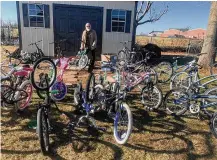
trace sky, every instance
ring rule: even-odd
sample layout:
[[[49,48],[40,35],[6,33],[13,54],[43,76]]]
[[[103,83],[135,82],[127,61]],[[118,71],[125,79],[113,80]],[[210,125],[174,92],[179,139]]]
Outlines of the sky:
[[[208,22],[209,13],[210,7],[210,2],[203,2],[199,1],[191,2],[185,2],[187,1],[179,2],[180,1],[175,2],[169,1],[171,2],[159,2],[159,1],[153,3],[153,7],[156,11],[157,14],[159,12],[165,9],[166,4],[169,8],[168,7],[168,11],[159,21],[152,23],[148,23],[141,25],[137,27],[137,34],[140,34],[141,32],[146,34],[152,31],[162,31],[166,30],[170,28],[181,28],[190,27],[190,29],[201,28],[206,29]],[[17,21],[17,19],[16,2],[14,1],[2,1],[1,4],[1,19],[6,20]],[[148,19],[149,15],[144,16],[144,20]]]

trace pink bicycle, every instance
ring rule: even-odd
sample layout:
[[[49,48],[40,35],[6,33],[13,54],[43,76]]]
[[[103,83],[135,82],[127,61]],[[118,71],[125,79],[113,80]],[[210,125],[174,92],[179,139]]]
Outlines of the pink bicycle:
[[[55,94],[51,94],[51,98],[51,99],[55,101],[59,101],[65,98],[65,97],[67,93],[67,87],[65,83],[63,81],[63,75],[67,68],[69,64],[69,62],[74,58],[72,57],[67,58],[62,56],[62,57],[59,58],[54,62],[56,66],[60,69],[59,74],[56,79],[56,80],[52,86],[50,88],[50,92],[52,93],[53,90],[58,90],[58,94],[57,91]],[[46,97],[45,91],[36,90],[39,97],[43,99]],[[42,83],[41,85],[43,85]],[[51,71],[52,73],[52,70]]]
[[[30,72],[34,71],[33,70],[33,69],[27,66],[19,67],[20,66],[16,67],[12,67],[11,71],[5,76],[3,77],[1,77],[1,103],[2,107],[7,108],[10,106],[15,106],[17,110],[24,110],[28,105],[31,99],[33,91],[33,88],[30,80],[29,79]],[[13,78],[15,81],[12,80],[12,76]]]

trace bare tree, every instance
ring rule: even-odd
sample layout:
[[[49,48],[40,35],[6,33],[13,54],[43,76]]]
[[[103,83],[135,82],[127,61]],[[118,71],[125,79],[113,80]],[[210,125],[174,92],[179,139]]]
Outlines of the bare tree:
[[[136,27],[143,24],[148,23],[152,23],[158,21],[163,15],[167,13],[168,9],[168,6],[167,6],[161,11],[157,13],[153,7],[153,3],[155,2],[147,1],[143,1],[141,2],[139,3],[141,4],[138,4],[136,15]],[[144,17],[149,13],[149,18],[148,18],[144,20],[143,21]]]
[[[132,40],[134,44],[135,42],[135,40],[136,36],[135,38],[136,28],[140,25],[142,25],[146,23],[152,23],[158,21],[163,15],[167,13],[168,9],[168,6],[162,8],[165,8],[162,11],[156,12],[155,8],[153,7],[153,3],[155,2],[147,1],[139,1],[141,2],[136,2],[137,4],[136,18],[134,22],[135,27],[133,32],[134,32],[133,34],[134,36]],[[147,17],[148,18],[144,20],[145,17]]]
[[[212,1],[214,2],[211,2],[210,14],[209,17],[207,31],[206,36],[204,40],[203,47],[201,52],[203,53],[207,53],[207,54],[200,56],[198,63],[205,68],[208,68],[215,60],[217,48],[216,49],[217,45],[217,1]]]

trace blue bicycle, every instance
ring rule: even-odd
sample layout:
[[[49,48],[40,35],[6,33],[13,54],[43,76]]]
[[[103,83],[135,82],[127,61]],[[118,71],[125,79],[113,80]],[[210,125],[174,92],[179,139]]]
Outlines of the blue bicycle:
[[[128,105],[124,101],[126,93],[127,92],[120,92],[118,83],[112,83],[110,87],[106,88],[102,85],[101,84],[95,85],[95,81],[94,74],[90,72],[86,87],[87,85],[85,92],[82,88],[81,83],[80,85],[79,83],[74,92],[74,100],[78,107],[76,108],[82,111],[86,112],[86,115],[81,117],[78,122],[75,126],[80,126],[80,123],[84,121],[84,119],[88,122],[88,126],[90,126],[96,128],[96,129],[105,131],[105,128],[98,127],[95,122],[95,120],[89,115],[93,114],[98,111],[103,110],[107,112],[108,117],[114,120],[114,135],[115,139],[118,144],[123,144],[127,143],[132,131],[133,121],[132,114],[130,109]]]

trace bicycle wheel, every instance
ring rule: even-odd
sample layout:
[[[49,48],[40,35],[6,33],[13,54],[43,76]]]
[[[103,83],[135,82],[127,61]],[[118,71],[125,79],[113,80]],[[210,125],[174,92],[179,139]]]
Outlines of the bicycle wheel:
[[[146,86],[142,89],[141,94],[141,98],[142,102],[145,107],[145,108],[150,109],[154,109],[152,108],[156,109],[159,108],[160,104],[161,106],[162,100],[162,91],[156,86]]]
[[[25,109],[28,105],[31,99],[33,91],[32,85],[30,80],[27,80],[23,82],[19,88],[22,90],[26,91],[24,92],[20,91],[16,92],[15,99],[22,99],[22,100],[17,102],[16,104],[15,102],[15,107],[20,110],[21,110]],[[28,94],[26,97],[26,93]],[[26,98],[21,98],[24,97]]]
[[[210,106],[203,109],[205,113],[206,114],[210,117],[212,117],[212,116],[216,111],[217,113],[217,107],[215,103],[217,102],[217,99],[206,98],[204,99],[203,100],[203,105],[208,104],[214,103],[212,104],[214,105],[210,105]],[[217,87],[216,87],[209,89],[204,92],[204,95],[217,95]]]
[[[80,105],[82,104],[82,87],[81,83],[78,83],[74,90],[74,97],[73,95],[74,99],[74,103],[76,107],[76,109],[80,109]]]
[[[160,63],[154,67],[154,69],[156,72],[158,76],[158,82],[161,83],[165,83],[169,81],[173,74],[173,68],[171,63],[166,61],[164,61]]]
[[[56,82],[51,86],[50,91],[54,90],[58,90],[58,93],[56,94],[51,94],[51,98],[55,101],[59,101],[65,98],[65,97],[67,93],[67,85],[66,87],[65,83],[61,82]]]
[[[127,59],[127,56],[125,51],[122,50],[118,52],[117,57],[117,61],[119,62],[124,61],[124,63]]]
[[[216,139],[217,137],[217,113],[215,113],[211,119],[210,124],[210,129],[212,133],[215,137]]]
[[[129,107],[126,103],[120,102],[118,102],[118,108],[115,115],[114,124],[114,135],[115,139],[118,144],[123,144],[127,143],[128,140],[131,134],[133,125],[133,120],[132,113]]]
[[[93,100],[94,96],[93,98],[94,92],[95,82],[95,78],[94,73],[90,73],[87,81],[85,95],[86,93],[85,97],[87,101],[92,100]]]
[[[217,78],[217,63],[215,63],[211,66],[210,71],[211,76],[212,75],[216,75],[215,78]]]
[[[158,76],[156,72],[153,68],[150,68],[150,66],[145,66],[143,70],[145,71],[143,72],[146,72],[150,74],[150,79],[151,81],[154,85],[157,84],[158,80]]]
[[[129,53],[131,54],[130,61],[131,63],[135,63],[143,60],[143,56],[142,53],[138,52],[132,52],[134,53]]]
[[[182,90],[180,89],[173,89],[166,93],[164,101],[164,106],[169,114],[181,115],[185,113],[187,110],[190,103],[189,100],[188,94]]]
[[[186,72],[180,72],[176,74],[171,78],[170,85],[170,89],[180,88],[183,89],[187,89],[190,85],[190,78],[188,73]]]
[[[56,79],[57,69],[54,63],[50,58],[44,57],[35,62],[33,69],[34,69],[31,74],[31,81],[34,88],[38,90],[46,90],[52,86]],[[47,86],[46,80],[47,79],[48,85]],[[48,76],[46,79],[46,75],[48,75]]]
[[[40,145],[41,149],[41,151],[43,154],[47,154],[48,153],[50,148],[49,143],[49,136],[47,116],[45,114],[45,110],[44,112],[43,108],[40,108],[37,113],[37,130],[39,138]]]
[[[79,70],[80,69],[84,69],[87,65],[89,60],[87,55],[82,55],[79,60],[78,63]]]

